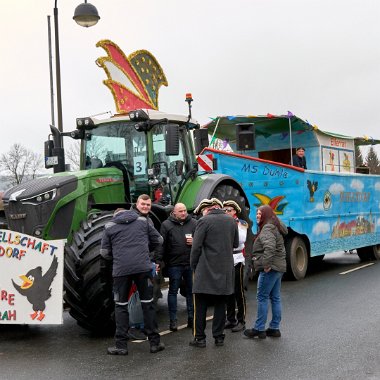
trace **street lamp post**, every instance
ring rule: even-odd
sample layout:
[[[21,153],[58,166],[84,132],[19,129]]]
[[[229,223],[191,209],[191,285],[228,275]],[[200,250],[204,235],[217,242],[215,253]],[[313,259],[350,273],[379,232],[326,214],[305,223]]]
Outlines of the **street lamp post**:
[[[56,69],[56,81],[57,103],[57,125],[59,132],[63,132],[62,111],[61,84],[60,59],[59,39],[58,16],[57,0],[55,0],[54,15],[55,37],[55,47]],[[79,25],[84,27],[88,27],[92,26],[96,24],[100,18],[97,11],[96,7],[86,1],[76,7],[75,12],[73,18]]]
[[[63,131],[62,109],[61,86],[60,58],[59,39],[58,16],[57,0],[55,0],[54,15],[55,37],[55,47],[56,69],[56,81],[57,103],[57,129],[55,126],[51,126],[52,135],[55,142],[52,154],[58,158],[58,163],[54,167],[54,173],[65,171],[65,161],[62,135]],[[87,27],[95,25],[100,19],[96,7],[86,1],[76,7],[73,18],[80,26]]]

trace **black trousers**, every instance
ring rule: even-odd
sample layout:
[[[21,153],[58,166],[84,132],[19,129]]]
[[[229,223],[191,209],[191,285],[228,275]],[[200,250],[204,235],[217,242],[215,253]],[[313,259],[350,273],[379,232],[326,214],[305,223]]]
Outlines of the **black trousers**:
[[[194,323],[195,327],[194,336],[197,339],[205,339],[206,317],[208,306],[214,305],[214,310],[212,326],[212,333],[214,338],[224,337],[225,314],[226,296],[224,295],[213,295],[209,294],[195,293],[194,296]]]
[[[160,341],[160,336],[158,331],[158,327],[156,319],[156,313],[153,301],[153,288],[151,271],[147,272],[117,277],[113,277],[113,287],[115,306],[115,320],[116,324],[115,341],[116,348],[127,348],[129,323],[128,302],[128,296],[133,282],[135,283],[140,297],[144,320],[144,327],[151,345],[157,345]]]
[[[227,321],[234,323],[239,322],[245,325],[246,307],[246,302],[243,283],[244,270],[244,266],[242,263],[238,263],[235,267],[235,293],[231,295],[227,296]],[[238,310],[235,315],[236,305]]]

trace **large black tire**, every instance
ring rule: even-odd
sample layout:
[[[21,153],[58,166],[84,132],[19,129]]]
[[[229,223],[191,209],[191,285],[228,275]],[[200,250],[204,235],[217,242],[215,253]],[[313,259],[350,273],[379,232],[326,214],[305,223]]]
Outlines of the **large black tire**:
[[[361,261],[376,260],[380,260],[380,245],[372,245],[374,246],[370,246],[359,248],[357,249],[357,253]]]
[[[99,213],[99,214],[82,223],[80,229],[74,233],[71,245],[65,245],[64,288],[65,290],[64,299],[66,303],[70,308],[70,314],[77,321],[80,326],[98,333],[106,333],[111,332],[114,328],[114,304],[112,294],[112,277],[110,269],[103,266],[104,262],[101,258],[100,253],[100,246],[105,224],[110,221],[112,217],[112,213]]]
[[[8,225],[7,227],[7,222],[5,216],[4,216],[0,214],[0,229],[7,229]]]
[[[305,243],[301,237],[297,236],[286,239],[285,245],[286,251],[286,257],[287,267],[286,278],[292,280],[300,280],[304,278],[306,274],[308,266],[309,257],[307,249]]]
[[[223,202],[223,201],[232,200],[238,203],[241,208],[241,212],[238,216],[239,218],[244,220],[248,223],[249,227],[247,233],[247,237],[246,241],[245,248],[246,255],[251,255],[252,251],[253,241],[254,236],[252,232],[252,221],[249,217],[250,211],[249,207],[247,205],[245,198],[241,195],[240,191],[232,186],[228,185],[220,185],[216,187],[211,196],[216,198]]]

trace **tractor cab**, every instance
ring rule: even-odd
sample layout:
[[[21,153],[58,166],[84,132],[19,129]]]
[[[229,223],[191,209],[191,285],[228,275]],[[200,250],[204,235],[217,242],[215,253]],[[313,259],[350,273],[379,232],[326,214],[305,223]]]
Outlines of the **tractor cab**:
[[[145,109],[135,111],[105,119],[98,119],[91,117],[77,119],[77,130],[73,132],[60,134],[81,138],[80,163],[80,170],[91,170],[114,167],[122,171],[125,191],[125,198],[128,203],[134,203],[142,193],[150,194],[155,202],[165,205],[174,203],[178,193],[185,180],[186,174],[192,169],[194,162],[194,154],[189,131],[200,126],[188,117],[163,113],[155,110]],[[59,164],[59,157],[54,158],[54,150],[57,143],[56,138],[51,150],[47,152],[45,161],[52,167],[55,163]],[[62,145],[59,140],[57,145]]]

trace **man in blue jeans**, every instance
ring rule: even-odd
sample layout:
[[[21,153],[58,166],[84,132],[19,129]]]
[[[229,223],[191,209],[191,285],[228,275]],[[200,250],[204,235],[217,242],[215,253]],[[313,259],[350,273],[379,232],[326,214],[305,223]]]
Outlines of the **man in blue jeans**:
[[[193,311],[192,288],[192,272],[190,268],[190,254],[196,222],[187,212],[186,206],[181,203],[177,203],[168,219],[162,223],[160,232],[164,240],[161,256],[165,265],[167,274],[169,278],[168,305],[169,317],[170,321],[169,328],[172,331],[177,331],[178,327],[177,322],[177,295],[183,278],[186,286],[186,301],[188,317],[188,328],[193,327]]]

